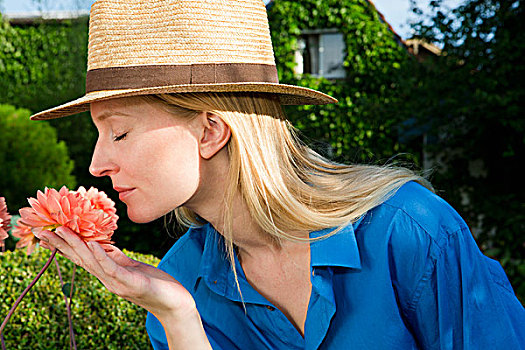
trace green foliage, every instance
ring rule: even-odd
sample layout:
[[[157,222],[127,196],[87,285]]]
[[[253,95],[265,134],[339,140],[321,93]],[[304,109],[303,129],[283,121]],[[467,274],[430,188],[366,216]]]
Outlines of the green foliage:
[[[87,47],[88,21],[86,17],[72,21],[60,22],[38,22],[31,25],[13,27],[0,18],[0,103],[6,103],[36,112],[53,107],[82,96],[85,91],[85,78],[87,62]],[[87,170],[90,162],[91,151],[96,139],[96,132],[87,113],[83,113],[75,117],[49,121],[57,130],[59,139],[66,142],[71,156],[76,162],[74,174],[81,184],[87,184],[91,178]]]
[[[436,170],[433,183],[467,220],[481,248],[488,254],[502,263],[519,297],[525,301],[525,189],[523,182],[522,166],[525,159],[525,122],[523,104],[525,97],[525,68],[523,64],[525,53],[525,28],[523,2],[498,0],[471,0],[448,12],[441,1],[433,1],[433,10],[428,18],[423,17],[413,26],[418,36],[443,48],[444,54],[427,61],[411,72],[412,80],[408,81],[406,98],[398,110],[409,110],[422,127],[426,128],[429,142],[426,152],[434,162]],[[416,6],[413,11],[420,13]]]
[[[0,103],[8,103],[12,105],[27,108],[34,112],[53,107],[82,96],[84,92],[87,56],[88,18],[83,18],[62,22],[41,21],[27,26],[11,26],[2,19],[0,14]],[[98,179],[93,177],[88,170],[91,160],[91,156],[97,137],[97,132],[88,113],[82,113],[75,116],[43,122],[32,122],[27,128],[34,128],[36,124],[51,124],[57,131],[58,139],[66,143],[70,157],[76,162],[72,173],[78,184],[88,187],[94,186],[108,194],[117,204],[119,219],[119,235],[115,238],[118,246],[138,251],[154,253],[160,257],[173,245],[174,239],[165,235],[162,219],[150,224],[136,225],[127,218],[125,205],[121,203],[112,188],[111,182],[108,178]],[[26,205],[25,198],[34,195],[37,189],[43,186],[54,187],[58,183],[69,183],[65,180],[41,183],[36,187],[20,189],[24,203],[7,199],[11,213],[21,204]],[[10,171],[10,180],[16,175],[5,166],[5,171]],[[6,182],[0,181],[0,194]],[[41,169],[36,162],[33,169]],[[4,168],[0,155],[0,168]],[[34,149],[42,149],[40,145]]]
[[[45,186],[58,188],[64,185],[75,187],[75,178],[71,174],[74,165],[68,154],[66,143],[57,141],[57,135],[55,129],[46,123],[29,121],[30,111],[23,109],[17,109],[12,106],[0,104],[0,192],[6,199],[9,211],[14,214],[20,208],[28,205],[26,198],[30,196],[35,196],[38,189],[42,190]]]
[[[401,68],[410,63],[406,50],[397,40],[386,24],[382,22],[373,6],[367,0],[313,0],[291,1],[278,0],[273,3],[268,11],[274,49],[280,82],[308,87],[322,91],[338,99],[339,103],[334,105],[289,107],[286,112],[294,125],[299,128],[307,138],[330,144],[331,152],[320,152],[344,161],[362,161],[389,158],[398,153],[408,151],[407,146],[398,142],[397,127],[402,120],[399,116],[391,112],[390,105],[400,98],[399,83]],[[309,75],[295,76],[293,72],[294,64],[294,54],[301,32],[306,30],[335,28],[344,35],[347,50],[345,62],[346,78],[335,81]]]
[[[36,111],[55,106],[83,95],[87,61],[86,57],[87,41],[87,18],[82,18],[78,20],[58,23],[52,22],[43,22],[28,26],[12,27],[0,17],[0,103],[6,103]]]
[[[94,277],[79,267],[75,276],[76,291],[71,304],[74,330],[78,349],[151,349],[144,325],[146,314],[145,310],[111,293]],[[69,349],[69,330],[65,304],[55,264],[53,263],[20,304],[4,331],[7,349]],[[3,301],[0,308],[0,316],[4,318],[16,299],[45,263],[51,253],[46,250],[38,249],[28,258],[22,250],[8,251],[1,256],[0,294]],[[71,279],[73,264],[68,260],[57,255],[63,277],[65,282]],[[155,257],[124,251],[131,258],[156,266],[159,262]]]
[[[0,103],[5,103],[36,112],[59,105],[70,100],[77,98],[84,94],[85,77],[87,62],[87,41],[88,17],[72,21],[58,22],[40,21],[30,25],[13,27],[0,17]],[[87,170],[90,160],[90,152],[96,139],[96,133],[86,112],[76,117],[47,122],[56,128],[59,139],[66,142],[71,158],[75,160],[73,174],[81,184],[88,184],[87,180],[90,176]]]

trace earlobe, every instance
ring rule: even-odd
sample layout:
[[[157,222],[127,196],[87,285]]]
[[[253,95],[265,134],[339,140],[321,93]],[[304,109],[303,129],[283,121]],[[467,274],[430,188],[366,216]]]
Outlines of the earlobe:
[[[219,152],[228,142],[231,136],[231,131],[229,125],[224,122],[219,116],[206,112],[203,117],[204,129],[200,142],[200,153],[202,158],[209,159]]]

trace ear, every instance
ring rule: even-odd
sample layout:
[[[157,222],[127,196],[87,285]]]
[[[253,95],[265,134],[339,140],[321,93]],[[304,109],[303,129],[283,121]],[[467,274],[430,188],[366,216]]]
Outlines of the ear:
[[[202,158],[209,159],[219,152],[228,142],[231,136],[231,131],[229,126],[219,117],[206,111],[202,117],[203,126],[204,126],[202,135],[200,141],[200,154]]]

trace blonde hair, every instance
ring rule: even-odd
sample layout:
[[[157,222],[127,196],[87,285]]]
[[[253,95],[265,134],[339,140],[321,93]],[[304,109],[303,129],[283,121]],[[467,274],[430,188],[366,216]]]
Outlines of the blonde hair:
[[[293,235],[293,232],[312,231],[328,228],[337,228],[323,238],[337,233],[338,229],[357,220],[368,211],[386,200],[408,181],[416,181],[431,189],[427,181],[407,168],[390,166],[356,165],[337,164],[321,156],[300,141],[294,128],[286,118],[277,97],[269,94],[255,93],[185,93],[149,96],[144,98],[151,100],[161,101],[177,115],[191,117],[202,111],[207,111],[220,117],[231,128],[231,138],[228,144],[230,164],[227,194],[225,199],[224,218],[225,226],[219,229],[225,238],[227,251],[235,273],[234,250],[232,238],[233,214],[231,210],[234,197],[239,191],[249,208],[251,216],[261,229],[277,242],[283,239],[307,242],[311,239]],[[178,221],[185,225],[201,225],[202,222],[192,210],[182,207],[175,210]]]

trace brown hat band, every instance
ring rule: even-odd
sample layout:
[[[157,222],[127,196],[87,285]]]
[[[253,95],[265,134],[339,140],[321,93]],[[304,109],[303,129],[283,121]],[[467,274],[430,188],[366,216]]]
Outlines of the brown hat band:
[[[101,68],[88,71],[86,79],[86,92],[126,89],[135,89],[175,85],[194,84],[210,84],[256,82],[278,83],[277,71],[275,65],[242,63],[223,63],[219,64],[164,65],[125,66],[121,67]]]

